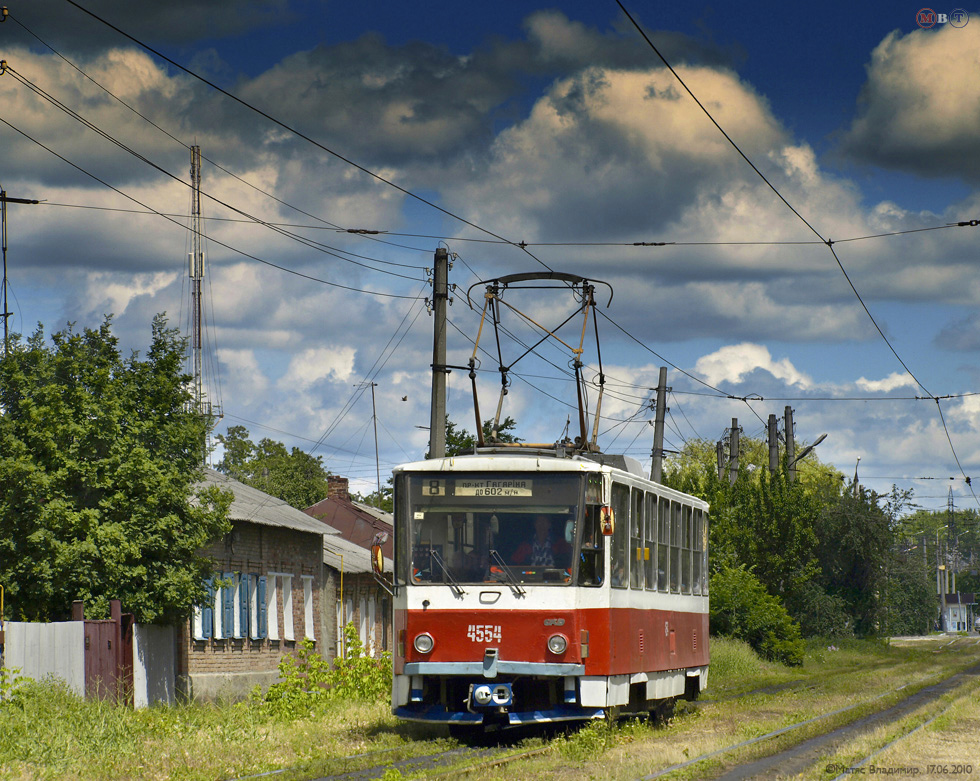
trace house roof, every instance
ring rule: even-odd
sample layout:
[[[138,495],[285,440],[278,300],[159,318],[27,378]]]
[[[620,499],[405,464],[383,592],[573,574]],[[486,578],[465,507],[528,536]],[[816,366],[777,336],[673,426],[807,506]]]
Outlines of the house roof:
[[[292,507],[279,498],[272,496],[212,469],[206,469],[203,486],[216,486],[224,490],[231,491],[234,497],[229,512],[229,520],[249,522],[261,525],[293,529],[297,531],[332,536],[340,533],[324,524],[317,521],[302,511]]]
[[[947,605],[965,605],[976,604],[975,594],[968,592],[952,592],[945,595],[945,601]]]
[[[370,551],[338,534],[324,536],[324,551],[323,560],[324,564],[339,572],[342,568],[345,573],[352,574],[368,574],[372,572],[372,567]],[[393,568],[391,559],[385,556],[384,565],[384,571],[390,573]]]
[[[369,552],[377,533],[387,533],[387,541],[382,544],[382,550],[386,558],[391,559],[393,555],[394,532],[392,515],[344,497],[330,496],[307,508],[303,512],[339,533],[341,537]]]

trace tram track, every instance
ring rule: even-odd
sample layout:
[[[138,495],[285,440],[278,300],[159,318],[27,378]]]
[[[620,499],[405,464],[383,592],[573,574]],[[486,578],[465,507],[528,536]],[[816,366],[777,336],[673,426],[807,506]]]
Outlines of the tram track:
[[[647,781],[668,776],[696,765],[702,765],[707,777],[720,781],[741,781],[745,779],[798,777],[809,778],[827,777],[827,757],[845,742],[879,727],[897,724],[916,711],[929,708],[943,697],[960,688],[974,691],[980,687],[980,663],[940,678],[937,682],[913,686],[906,685],[853,705],[791,724],[750,739],[731,744],[641,777],[639,781]],[[801,729],[858,710],[865,710],[877,702],[899,694],[906,689],[910,690],[908,695],[880,710],[874,710],[829,730],[784,747],[763,757],[732,765],[721,758],[759,743],[777,739]],[[857,761],[835,765],[843,771],[836,780],[851,777],[878,752],[879,748]],[[910,726],[897,740],[906,737],[924,724]],[[933,720],[946,710],[947,706],[928,719]]]

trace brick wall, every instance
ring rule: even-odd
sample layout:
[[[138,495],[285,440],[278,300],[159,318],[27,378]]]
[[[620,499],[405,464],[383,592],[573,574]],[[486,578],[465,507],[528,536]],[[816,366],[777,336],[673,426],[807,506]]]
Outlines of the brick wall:
[[[322,535],[240,521],[234,521],[232,532],[202,552],[215,561],[216,577],[232,572],[236,587],[242,575],[253,576],[235,604],[233,625],[228,628],[220,591],[211,615],[212,637],[197,640],[207,621],[201,610],[181,629],[178,645],[177,670],[185,695],[201,699],[244,697],[256,684],[266,688],[278,678],[277,667],[283,655],[293,652],[307,635],[307,602],[312,606],[311,628],[317,650],[326,656],[336,643],[335,627],[324,619],[324,606],[335,604],[335,591],[324,593],[328,586],[333,588],[333,580],[325,577],[322,561]],[[217,637],[218,633],[229,635],[242,633],[240,606],[243,596],[258,605],[258,577],[264,577],[267,637]],[[268,597],[271,588],[276,590],[274,604],[269,604]],[[287,639],[290,616],[293,640]],[[250,615],[244,619],[256,623]]]
[[[371,573],[355,575],[346,575],[344,580],[343,601],[344,619],[347,624],[352,621],[367,652],[378,658],[383,651],[392,651],[393,641],[391,633],[391,597],[378,584]],[[341,620],[338,607],[337,624]],[[371,606],[373,602],[373,622]]]

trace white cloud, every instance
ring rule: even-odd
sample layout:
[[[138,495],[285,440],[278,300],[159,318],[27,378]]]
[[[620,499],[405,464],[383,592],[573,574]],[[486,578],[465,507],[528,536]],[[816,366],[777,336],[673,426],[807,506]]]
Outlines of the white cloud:
[[[958,175],[976,182],[980,173],[980,120],[980,93],[976,89],[976,75],[980,66],[980,25],[957,28],[948,25],[941,29],[929,31],[916,30],[904,36],[898,31],[891,32],[873,51],[868,70],[868,79],[860,97],[860,111],[844,139],[844,147],[853,155],[878,164],[914,171],[927,176]]]
[[[724,347],[699,359],[694,368],[708,383],[715,385],[740,382],[744,377],[757,369],[761,369],[769,373],[774,377],[787,383],[804,389],[812,386],[813,380],[804,373],[797,370],[789,359],[774,360],[768,348],[762,345],[746,343]]]
[[[352,379],[356,352],[355,348],[344,346],[310,348],[297,352],[291,359],[287,371],[279,380],[277,384],[280,389],[307,391],[316,384],[324,380],[332,382],[348,382]]]
[[[863,377],[856,380],[855,385],[860,389],[867,392],[890,392],[899,388],[906,387],[917,389],[919,385],[910,374],[896,372],[881,380],[869,380]]]

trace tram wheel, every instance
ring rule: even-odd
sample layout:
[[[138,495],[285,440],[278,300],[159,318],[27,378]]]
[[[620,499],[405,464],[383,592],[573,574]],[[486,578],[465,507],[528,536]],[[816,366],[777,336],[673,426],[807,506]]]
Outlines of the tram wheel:
[[[675,699],[669,698],[656,701],[654,705],[649,712],[650,721],[656,724],[665,724],[674,715],[675,703]]]

